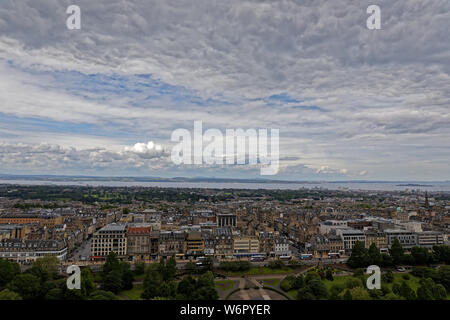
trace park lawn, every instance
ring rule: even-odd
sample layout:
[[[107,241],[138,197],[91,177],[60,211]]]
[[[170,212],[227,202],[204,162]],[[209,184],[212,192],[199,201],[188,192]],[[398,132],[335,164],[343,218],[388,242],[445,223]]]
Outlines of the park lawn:
[[[272,278],[270,279],[263,279],[262,282],[264,285],[273,286],[273,287],[277,286],[277,285],[280,281],[280,279],[276,278]]]
[[[410,273],[405,273],[394,273],[394,282],[392,283],[383,283],[392,290],[393,283],[397,283],[401,285],[403,281],[406,281],[411,288],[416,292],[420,286],[420,278],[414,276]],[[408,274],[410,278],[409,280],[405,280],[401,277],[406,274]]]
[[[253,267],[249,269],[251,270],[245,271],[230,271],[229,270],[228,275],[233,276],[254,275],[259,275],[278,274],[288,274],[294,272],[294,270],[293,269],[288,267],[280,269],[273,269],[266,267]]]
[[[332,281],[325,279],[323,281],[327,288],[327,290],[330,290],[333,285],[341,285],[345,286],[346,281],[351,278],[353,278],[354,277],[350,275],[346,275],[344,276],[334,276],[334,280]]]
[[[123,291],[119,294],[125,296],[131,300],[142,300],[141,295],[143,291],[143,284],[135,284],[132,289],[124,291]]]
[[[216,288],[222,291],[227,291],[231,289],[232,289],[235,284],[235,281],[231,280],[217,280],[219,281],[215,281]]]

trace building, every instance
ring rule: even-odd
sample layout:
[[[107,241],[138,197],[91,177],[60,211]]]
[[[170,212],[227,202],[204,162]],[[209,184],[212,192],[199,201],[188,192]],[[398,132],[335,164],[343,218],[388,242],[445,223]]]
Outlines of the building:
[[[127,225],[127,254],[130,260],[137,261],[145,261],[150,259],[151,249],[151,228],[150,224],[138,223]]]
[[[0,224],[25,224],[38,223],[42,226],[44,226],[48,228],[52,228],[59,224],[63,224],[64,220],[63,216],[51,214],[44,214],[40,215],[32,214],[2,214],[0,217]]]
[[[236,227],[237,225],[237,216],[234,214],[217,214],[217,226],[220,227]]]
[[[39,258],[49,255],[55,256],[62,261],[66,259],[67,253],[67,248],[64,242],[55,240],[29,240],[9,239],[0,240],[0,258],[6,259],[23,264],[32,262]]]
[[[344,243],[341,236],[333,235],[326,236],[320,235],[315,235],[310,239],[311,245],[308,250],[316,258],[328,258],[330,254],[341,255],[344,250]]]
[[[107,225],[98,231],[94,233],[91,245],[91,259],[95,260],[100,259],[105,259],[111,252],[115,252],[118,256],[118,258],[122,259],[126,257],[127,251],[127,247],[126,224],[121,224],[113,223]]]
[[[200,256],[204,254],[204,242],[202,237],[202,233],[198,231],[191,231],[186,234],[185,247],[185,255],[188,256]]]
[[[274,250],[275,256],[290,256],[291,254],[291,252],[288,240],[283,238],[275,238],[274,243]]]
[[[8,238],[19,239],[21,240],[26,238],[27,234],[29,234],[31,231],[30,225],[14,224],[0,224],[0,234],[3,232],[9,234]]]
[[[389,249],[390,249],[395,239],[397,238],[401,244],[403,248],[404,249],[408,250],[417,245],[417,236],[414,232],[406,230],[394,229],[387,229],[386,231],[385,229],[387,245]]]
[[[387,248],[387,244],[386,235],[384,232],[373,231],[369,230],[370,231],[365,231],[366,240],[365,244],[368,249],[372,244],[376,245],[378,249],[385,249]]]
[[[213,235],[215,244],[214,253],[215,257],[222,258],[233,258],[233,248],[234,242],[231,228],[228,227],[214,228]]]
[[[441,232],[433,231],[425,231],[421,232],[417,232],[417,244],[421,247],[429,248],[430,250],[435,245],[443,245],[444,243],[444,237],[442,233]]]
[[[159,255],[162,257],[176,257],[180,258],[184,256],[185,244],[185,231],[160,231],[159,236]]]
[[[352,250],[354,246],[357,241],[361,241],[365,246],[365,235],[361,230],[349,229],[341,229],[336,231],[338,236],[340,236],[343,242],[345,252],[348,253]]]
[[[242,257],[254,255],[259,254],[259,241],[256,237],[242,236],[237,236],[233,238],[233,252],[234,256],[238,257]]]

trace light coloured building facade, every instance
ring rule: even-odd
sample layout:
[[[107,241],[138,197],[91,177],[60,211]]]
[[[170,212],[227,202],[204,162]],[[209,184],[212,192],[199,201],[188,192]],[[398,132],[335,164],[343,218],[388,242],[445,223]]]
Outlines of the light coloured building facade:
[[[124,259],[127,253],[127,247],[126,224],[119,224],[113,223],[107,225],[98,231],[94,233],[91,246],[91,259],[96,260],[101,259],[105,259],[112,251],[116,253],[120,259]]]

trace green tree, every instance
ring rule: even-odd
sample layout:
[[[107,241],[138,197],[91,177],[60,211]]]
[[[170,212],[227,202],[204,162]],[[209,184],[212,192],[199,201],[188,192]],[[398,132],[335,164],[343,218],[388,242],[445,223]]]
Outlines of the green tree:
[[[368,251],[365,247],[363,242],[359,241],[356,241],[356,242],[352,249],[351,254],[347,262],[348,265],[352,268],[364,268],[368,266],[370,262],[369,259],[369,255]]]
[[[403,260],[404,256],[404,251],[402,246],[398,238],[395,238],[393,242],[389,251],[390,254],[393,260],[393,264],[396,265],[400,264]]]
[[[125,262],[121,262],[120,264],[121,268],[122,288],[120,289],[125,290],[129,290],[133,288],[133,284],[134,278],[133,272],[131,270],[129,263]]]
[[[420,300],[432,300],[434,299],[433,294],[433,289],[435,285],[434,281],[432,279],[428,278],[426,279],[422,279],[420,282],[420,286],[417,291],[417,298]]]
[[[0,257],[0,287],[4,287],[7,284],[12,280],[13,280],[16,275],[20,273],[20,267],[18,263],[8,261],[7,259],[1,259]]]
[[[145,263],[141,261],[137,261],[134,265],[135,269],[134,270],[136,275],[141,275],[145,274]]]
[[[95,289],[96,291],[96,285],[93,279],[93,277],[91,271],[89,267],[88,267],[81,269],[81,288],[82,294],[84,297],[88,297]]]
[[[297,300],[315,300],[316,298],[309,288],[310,287],[305,287],[298,290],[297,295]]]
[[[142,298],[147,299],[151,299],[155,297],[158,297],[160,293],[160,287],[163,280],[161,275],[158,271],[153,269],[154,268],[149,268],[146,273],[145,279],[144,280],[143,287],[144,289],[142,294]]]
[[[414,300],[416,299],[416,295],[415,293],[407,283],[408,282],[403,282],[400,287],[399,293],[400,295],[408,300]]]
[[[50,255],[46,255],[46,256],[36,259],[37,260],[33,262],[33,267],[43,270],[46,274],[47,275],[46,279],[54,279],[57,277],[58,273],[59,261],[57,257],[55,256]]]
[[[334,280],[333,273],[334,272],[330,269],[327,269],[325,277],[327,280],[332,281]]]
[[[392,271],[390,270],[389,269],[386,273],[382,274],[382,281],[386,282],[387,283],[392,283],[394,280],[394,276]]]
[[[123,287],[122,275],[120,271],[121,270],[111,270],[105,277],[102,284],[102,290],[109,291],[113,292],[115,294],[119,293],[119,292]]]
[[[352,300],[371,300],[370,296],[368,292],[365,288],[360,287],[357,287],[350,289]]]
[[[323,281],[317,280],[312,280],[308,285],[314,295],[317,299],[326,299],[328,296],[328,292],[326,287]]]
[[[372,243],[369,248],[368,250],[369,260],[371,265],[375,265],[380,266],[383,264],[383,258],[378,247],[377,247],[375,243]]]
[[[414,264],[421,265],[423,265],[429,263],[431,259],[431,255],[429,253],[427,248],[423,248],[415,246],[411,250],[411,255],[414,261]]]
[[[177,290],[177,294],[179,295],[179,299],[185,300],[189,300],[191,296],[191,294],[195,291],[196,287],[196,281],[193,277],[189,275],[190,276],[185,277],[179,282]]]
[[[7,285],[7,289],[11,291],[17,292],[25,300],[34,299],[38,299],[41,294],[41,283],[39,278],[31,274],[19,274]]]
[[[97,291],[92,292],[89,297],[89,300],[119,300],[119,297],[118,297],[114,294],[112,292],[100,290],[95,290]]]
[[[111,271],[115,270],[119,270],[121,269],[120,262],[117,257],[117,253],[116,253],[113,251],[111,251],[109,255],[108,255],[105,263],[103,266],[102,271],[102,275],[101,273],[102,278],[105,278]]]
[[[11,291],[7,289],[3,289],[5,290],[0,291],[0,300],[22,300],[22,297],[18,293]]]
[[[344,300],[353,300],[352,293],[351,295],[350,289],[346,289],[344,294],[343,297]]]

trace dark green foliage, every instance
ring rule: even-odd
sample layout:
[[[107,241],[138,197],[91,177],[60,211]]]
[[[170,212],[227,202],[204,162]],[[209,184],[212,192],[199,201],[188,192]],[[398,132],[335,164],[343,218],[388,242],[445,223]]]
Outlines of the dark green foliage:
[[[135,268],[134,271],[136,275],[141,275],[145,274],[145,263],[141,261],[139,261],[134,264]]]
[[[394,280],[394,276],[392,271],[390,270],[386,271],[388,272],[382,274],[382,281],[388,283],[392,283]]]
[[[3,287],[11,281],[13,280],[16,275],[20,273],[20,265],[14,262],[11,262],[5,259],[0,259],[0,287]]]
[[[404,256],[404,251],[400,242],[397,238],[395,238],[391,246],[391,248],[389,251],[391,258],[392,256],[393,264],[396,265],[397,265],[403,262]]]
[[[41,295],[41,282],[39,278],[31,274],[19,274],[7,285],[7,289],[14,292],[18,293],[24,300],[30,299],[38,299]]]
[[[239,272],[240,271],[246,271],[250,270],[251,266],[252,266],[250,262],[248,261],[239,261],[229,262],[225,261],[220,263],[219,268],[225,271]]]
[[[363,268],[367,267],[370,263],[369,251],[365,248],[364,243],[360,241],[356,241],[355,245],[354,245],[350,256],[347,262],[348,265],[352,268]]]

